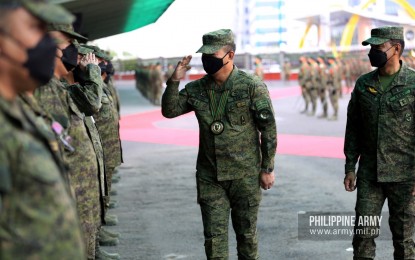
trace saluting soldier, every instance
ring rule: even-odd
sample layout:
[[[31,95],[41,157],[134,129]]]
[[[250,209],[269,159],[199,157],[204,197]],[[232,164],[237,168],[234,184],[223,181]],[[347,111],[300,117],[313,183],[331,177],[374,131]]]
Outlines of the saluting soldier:
[[[74,151],[65,150],[64,159],[68,166],[70,184],[74,190],[86,247],[88,259],[92,259],[106,253],[99,249],[97,241],[98,229],[101,223],[100,217],[102,210],[100,198],[100,185],[99,180],[100,166],[93,142],[90,137],[93,132],[85,120],[85,116],[90,116],[101,108],[102,82],[98,61],[93,54],[86,56],[80,61],[80,65],[86,69],[86,85],[69,85],[74,75],[70,72],[78,66],[78,52],[75,39],[85,40],[85,37],[74,32],[71,24],[60,24],[56,23],[48,25],[50,33],[58,44],[58,49],[56,53],[56,65],[53,79],[48,83],[35,91],[35,96],[43,109],[50,112],[56,121],[60,122],[68,132],[72,139],[72,144]]]
[[[243,259],[258,259],[258,238],[256,224],[261,195],[260,185],[265,191],[274,185],[274,158],[276,150],[276,126],[273,108],[266,85],[261,80],[238,69],[234,64],[235,46],[233,32],[227,28],[208,33],[203,36],[203,45],[198,51],[202,56],[202,62],[207,75],[200,79],[187,84],[183,90],[178,90],[179,85],[189,67],[192,56],[184,57],[178,64],[172,76],[167,82],[167,87],[162,98],[162,114],[168,118],[173,118],[194,110],[199,123],[200,139],[196,178],[197,182],[198,202],[201,208],[205,240],[205,251],[208,259],[228,259],[228,225],[230,212],[237,241],[238,258]]]
[[[62,8],[40,0],[2,0],[0,6],[0,126],[0,259],[85,259],[85,248],[83,242],[75,204],[62,177],[64,173],[64,168],[57,150],[57,141],[51,130],[51,125],[44,121],[28,106],[23,108],[16,101],[17,95],[32,92],[39,86],[48,82],[53,74],[56,44],[46,31],[46,23],[57,22],[71,23],[75,18]]]

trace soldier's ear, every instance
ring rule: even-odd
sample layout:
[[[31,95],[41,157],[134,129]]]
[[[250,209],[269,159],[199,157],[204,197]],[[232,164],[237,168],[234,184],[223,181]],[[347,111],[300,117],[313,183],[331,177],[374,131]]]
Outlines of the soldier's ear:
[[[399,44],[396,44],[395,51],[396,49],[397,54],[401,54],[400,53],[401,44],[397,43]]]
[[[229,53],[229,57],[232,61],[233,60],[235,53],[232,51],[230,51]]]

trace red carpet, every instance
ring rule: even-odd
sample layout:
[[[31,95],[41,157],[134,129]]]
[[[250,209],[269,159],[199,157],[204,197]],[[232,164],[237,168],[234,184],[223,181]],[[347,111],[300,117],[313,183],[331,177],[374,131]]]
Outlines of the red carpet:
[[[123,116],[121,122],[121,140],[147,143],[166,144],[198,147],[198,129],[182,129],[167,127],[159,127],[156,125],[176,125],[186,117],[192,117],[191,120],[195,120],[193,112],[175,119],[167,119],[162,116],[160,109],[132,115]],[[278,144],[277,153],[280,154],[334,158],[344,158],[343,151],[343,145],[344,139],[337,137],[313,136],[278,134]],[[300,91],[298,87],[292,87],[288,88],[280,89],[270,91],[271,98],[274,99],[300,95]],[[174,120],[177,120],[175,124]]]

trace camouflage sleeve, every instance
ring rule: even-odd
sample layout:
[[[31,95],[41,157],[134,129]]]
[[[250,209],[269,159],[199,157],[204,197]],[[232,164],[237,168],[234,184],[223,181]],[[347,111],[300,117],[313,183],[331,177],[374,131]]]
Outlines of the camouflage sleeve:
[[[120,116],[120,99],[119,94],[114,84],[113,78],[110,78],[107,84],[109,90],[110,90],[112,97],[113,98],[115,102],[115,106],[117,110],[119,118]]]
[[[169,118],[173,118],[189,112],[192,110],[188,104],[188,95],[185,87],[180,93],[178,89],[180,82],[168,80],[166,89],[162,97],[162,113],[164,117]]]
[[[34,96],[41,108],[51,114],[53,120],[57,121],[66,129],[68,129],[70,125],[70,116],[66,108],[67,106],[67,92],[64,87],[63,83],[56,78],[52,78],[47,84],[36,89],[34,93]]]
[[[347,120],[345,138],[344,149],[344,153],[346,157],[345,173],[350,172],[355,172],[355,166],[357,162],[360,155],[359,135],[360,115],[359,106],[356,93],[356,86],[355,89],[352,93],[350,101],[349,102],[347,112]]]
[[[103,93],[102,84],[104,84],[102,80],[100,72],[100,68],[96,65],[88,64],[86,68],[85,79],[85,85],[83,86],[78,83],[68,86],[66,86],[72,98],[79,109],[82,112],[87,116],[90,116],[98,112],[101,107],[101,98]]]
[[[255,120],[257,127],[261,134],[261,150],[262,158],[261,169],[268,171],[274,170],[274,159],[276,151],[277,145],[277,136],[276,123],[272,104],[267,87],[264,83],[260,83],[254,88],[252,98],[252,108],[254,112]]]
[[[9,161],[5,152],[6,148],[0,142],[0,213],[2,210],[2,198],[6,193],[10,192],[12,184],[11,179],[11,172],[8,165]]]

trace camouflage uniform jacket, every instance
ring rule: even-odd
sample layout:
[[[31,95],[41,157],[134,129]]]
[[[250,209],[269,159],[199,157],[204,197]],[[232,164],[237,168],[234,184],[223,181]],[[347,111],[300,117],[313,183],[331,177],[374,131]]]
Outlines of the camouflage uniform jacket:
[[[307,72],[308,74],[309,67],[306,63],[302,62],[300,66],[298,74],[298,78],[300,86],[305,87],[306,81],[308,80],[307,76],[308,78]]]
[[[168,81],[166,90],[162,99],[162,112],[165,117],[172,118],[194,110],[199,123],[199,150],[197,162],[198,175],[214,176],[220,181],[237,179],[258,174],[261,168],[270,170],[274,169],[274,158],[277,144],[275,119],[272,105],[266,85],[257,78],[235,68],[222,87],[218,88],[213,79],[207,75],[201,79],[188,83],[182,91],[178,91],[179,82]],[[210,109],[208,91],[213,89],[218,94],[229,89],[229,94],[224,115],[222,119],[224,130],[221,134],[215,135],[211,132],[210,127],[213,121]]]
[[[108,81],[107,79],[106,84],[111,94],[112,98],[114,102],[114,106],[116,107],[118,113],[118,117],[120,117],[120,99],[119,94],[115,86],[113,77],[112,76],[108,76]]]
[[[99,111],[101,104],[101,98],[103,94],[102,85],[102,81],[100,68],[97,65],[89,64],[86,67],[84,77],[85,75],[85,83],[83,86],[79,84],[75,84],[71,85],[65,83],[66,88],[69,92],[76,105],[77,105],[81,112],[87,116],[91,116]]]
[[[101,99],[101,103],[102,103],[100,111],[94,115],[94,120],[95,118],[97,128],[102,140],[104,156],[105,160],[104,159],[106,169],[113,169],[121,164],[122,160],[121,145],[119,131],[119,121],[118,112],[116,108],[110,91],[107,86],[103,82],[103,95]]]
[[[100,224],[98,220],[101,215],[100,192],[98,174],[100,174],[98,160],[85,120],[85,115],[80,111],[85,111],[85,108],[90,111],[98,109],[97,102],[91,99],[92,103],[84,102],[80,108],[72,98],[73,92],[68,91],[67,87],[58,78],[53,78],[48,84],[39,88],[35,92],[35,96],[41,106],[44,110],[49,111],[54,119],[58,121],[66,122],[66,125],[62,124],[68,132],[72,139],[71,144],[76,151],[71,151],[65,150],[64,157],[64,162],[69,166],[68,173],[71,187],[74,191],[77,203],[78,213],[80,217],[81,224],[84,230],[92,230]],[[88,254],[91,254],[90,248],[95,251],[94,237],[85,237],[86,241]],[[95,89],[101,94],[102,89]]]
[[[37,101],[33,95],[26,93],[19,95],[17,99],[23,109],[29,111],[35,115],[35,118],[37,127],[48,133],[53,135],[55,138],[50,139],[50,146],[55,155],[60,161],[61,165],[63,176],[62,176],[66,183],[69,191],[74,197],[73,192],[70,188],[67,172],[68,166],[64,164],[63,160],[64,148],[65,146],[68,150],[67,143],[63,143],[61,137],[67,134],[59,133],[55,132],[52,128],[52,124],[55,123],[51,115],[40,107]]]
[[[358,177],[383,182],[390,182],[413,181],[415,169],[415,71],[403,63],[401,63],[401,69],[387,89],[383,92],[380,84],[378,70],[365,74],[358,79],[349,102],[344,150],[346,157],[345,172],[355,171],[355,165],[359,160]]]
[[[0,232],[0,259],[86,259],[81,232],[74,202],[68,193],[61,175],[60,161],[52,150],[51,143],[55,142],[53,134],[38,127],[35,122],[35,116],[29,111],[24,111],[15,103],[5,101],[0,96]]]
[[[65,80],[61,80],[61,82],[69,94],[68,100],[67,100],[73,114],[78,116],[75,118],[83,118],[85,128],[88,136],[92,144],[95,153],[91,154],[95,156],[98,169],[99,198],[101,205],[101,214],[95,216],[98,224],[104,216],[103,212],[104,198],[109,195],[106,186],[105,169],[103,148],[102,141],[95,123],[93,116],[85,116],[85,114],[91,114],[101,108],[101,98],[100,94],[103,95],[102,86],[102,80],[100,75],[94,70],[95,66],[88,65],[86,70],[87,72],[86,83],[84,87],[77,83],[70,85]],[[81,137],[80,133],[76,136]],[[86,138],[84,143],[87,143]],[[95,71],[92,74],[91,71]]]

